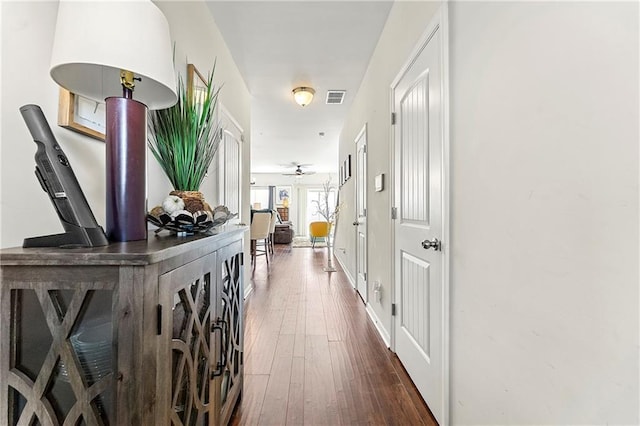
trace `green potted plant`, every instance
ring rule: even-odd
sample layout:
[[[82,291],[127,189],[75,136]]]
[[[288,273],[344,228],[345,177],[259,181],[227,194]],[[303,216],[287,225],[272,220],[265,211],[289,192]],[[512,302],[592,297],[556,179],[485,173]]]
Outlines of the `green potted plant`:
[[[213,69],[200,87],[196,88],[192,85],[185,87],[184,79],[178,76],[178,102],[173,106],[166,109],[151,111],[149,115],[149,131],[148,146],[171,183],[174,189],[161,205],[153,208],[148,216],[151,222],[164,226],[174,221],[176,226],[212,222],[216,213],[219,219],[224,212],[228,217],[229,212],[222,207],[213,209],[207,204],[199,190],[221,141],[221,128],[218,118],[218,99],[221,88],[215,86],[213,80],[215,69],[215,63]],[[194,68],[195,77],[201,77]]]

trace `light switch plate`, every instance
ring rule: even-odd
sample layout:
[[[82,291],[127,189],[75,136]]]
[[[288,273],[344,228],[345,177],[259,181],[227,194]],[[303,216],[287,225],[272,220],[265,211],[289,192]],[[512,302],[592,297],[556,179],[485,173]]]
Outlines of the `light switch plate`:
[[[383,191],[384,187],[384,174],[380,174],[376,176],[375,177],[375,190],[376,192],[380,192]]]

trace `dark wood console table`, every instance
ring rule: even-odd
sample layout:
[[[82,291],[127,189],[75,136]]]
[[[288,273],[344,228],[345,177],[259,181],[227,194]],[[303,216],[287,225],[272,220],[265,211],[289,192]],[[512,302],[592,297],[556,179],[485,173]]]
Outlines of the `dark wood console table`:
[[[243,235],[247,228],[230,225],[217,230],[217,234],[183,237],[150,235],[148,240],[114,244],[94,249],[18,248],[0,250],[0,424],[173,425],[226,425],[242,390],[243,372]]]

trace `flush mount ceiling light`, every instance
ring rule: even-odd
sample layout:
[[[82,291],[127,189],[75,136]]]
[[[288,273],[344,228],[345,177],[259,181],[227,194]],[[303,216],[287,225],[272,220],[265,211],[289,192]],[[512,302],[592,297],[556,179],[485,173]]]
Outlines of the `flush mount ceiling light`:
[[[299,105],[303,107],[309,104],[312,100],[315,93],[315,90],[309,87],[296,87],[292,92],[295,100]]]

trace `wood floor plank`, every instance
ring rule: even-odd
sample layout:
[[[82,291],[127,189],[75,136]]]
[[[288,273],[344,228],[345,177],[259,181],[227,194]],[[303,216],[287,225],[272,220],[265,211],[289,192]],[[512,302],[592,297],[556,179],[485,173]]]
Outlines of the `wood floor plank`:
[[[276,350],[279,333],[260,332],[257,336],[254,343],[246,353],[245,364],[245,374],[270,374],[271,369]]]
[[[396,355],[391,355],[391,361],[403,386],[407,389],[411,390],[408,394],[409,399],[411,400],[420,418],[424,420],[425,424],[430,425],[437,425],[437,421],[420,395],[417,389],[406,372],[399,359]]]
[[[296,357],[300,357],[304,358],[305,354],[306,336],[305,334],[297,333],[299,334],[295,334],[294,347],[294,356]]]
[[[255,425],[258,423],[268,382],[269,375],[251,375],[245,374],[244,379],[244,385],[241,402],[242,410],[236,410],[230,422],[231,425]]]
[[[269,375],[269,380],[259,421],[259,425],[282,425],[286,423],[288,401],[293,357],[294,339],[294,335],[288,334],[281,334],[278,339],[277,346],[274,357],[273,365]]]
[[[304,425],[304,387],[305,365],[305,361],[303,357],[294,357],[292,361],[292,367],[288,399],[286,425],[296,426],[300,425]]]
[[[304,416],[305,424],[332,425],[336,425],[340,424],[336,396],[336,391],[333,378],[328,341],[325,335],[309,335],[306,337],[305,358],[304,399]]]
[[[351,339],[355,344],[363,359],[363,365],[367,373],[368,380],[380,407],[381,412],[388,424],[404,424],[419,425],[428,424],[429,418],[423,419],[409,397],[406,388],[401,382],[391,360],[391,353],[387,350],[381,351],[375,350],[375,346],[371,344],[371,340],[375,337],[372,330],[367,330],[367,333],[359,333],[352,335]]]
[[[295,332],[294,355],[296,357],[304,357],[305,352],[306,336],[306,321],[307,315],[306,292],[303,288],[297,313],[296,322]]]
[[[302,303],[303,295],[302,290],[294,290],[289,295],[286,302],[284,315],[282,325],[280,330],[280,334],[296,334],[298,317],[298,312]]]
[[[346,329],[344,320],[339,313],[333,296],[329,293],[322,293],[321,296],[322,305],[323,305],[324,319],[326,326],[328,341],[343,341],[346,335]]]
[[[366,374],[361,368],[361,361],[358,354],[348,348],[345,342],[329,342],[334,379],[341,423],[350,425],[359,424],[382,425],[386,424],[384,417],[380,414],[380,407],[371,389]]]
[[[322,335],[326,336],[327,332],[319,285],[319,280],[315,277],[308,277],[307,284],[305,301],[306,313],[306,324],[305,335]]]
[[[245,384],[243,397],[232,417],[231,424],[253,425],[262,424],[311,425],[436,425],[427,407],[396,356],[388,350],[366,312],[364,304],[338,265],[339,272],[329,274],[322,270],[326,263],[326,249],[305,249],[276,245],[276,252],[268,267],[263,259],[259,259],[250,277],[255,288],[245,303]]]
[[[244,345],[245,353],[249,352],[249,348],[253,345],[254,341],[257,336],[257,329],[259,328],[263,318],[256,314],[261,311],[257,304],[257,298],[250,297],[245,303],[244,312],[245,312],[244,319]]]

